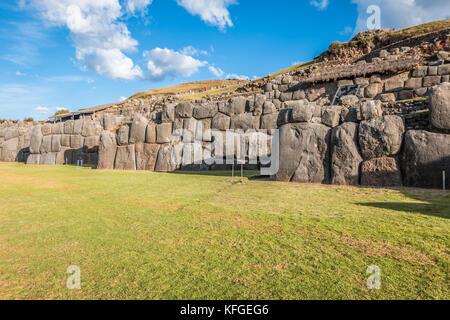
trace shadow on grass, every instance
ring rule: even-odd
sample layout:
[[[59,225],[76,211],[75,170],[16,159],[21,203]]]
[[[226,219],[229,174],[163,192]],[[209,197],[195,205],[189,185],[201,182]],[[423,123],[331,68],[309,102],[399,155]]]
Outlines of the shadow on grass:
[[[406,197],[422,202],[375,202],[357,203],[358,205],[375,208],[399,211],[403,212],[414,213],[437,217],[446,219],[450,219],[450,195],[449,191],[445,194],[437,191],[421,190],[404,190],[400,189],[399,191],[403,193]]]

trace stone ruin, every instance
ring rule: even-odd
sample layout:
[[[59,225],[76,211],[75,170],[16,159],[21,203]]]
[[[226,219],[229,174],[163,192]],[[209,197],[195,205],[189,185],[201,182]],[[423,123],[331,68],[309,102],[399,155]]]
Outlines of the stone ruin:
[[[160,111],[143,112],[115,109],[96,116],[95,120],[83,119],[44,124],[4,123],[0,126],[0,161],[47,165],[75,164],[79,160],[107,170],[144,170],[162,172],[181,170],[213,170],[230,169],[230,165],[185,162],[177,163],[173,161],[175,144],[183,144],[178,156],[193,152],[193,148],[207,149],[213,140],[209,130],[280,130],[280,169],[273,179],[279,181],[391,187],[396,186],[442,188],[442,170],[449,176],[446,187],[450,188],[450,62],[447,52],[440,52],[435,61],[421,62],[412,58],[393,58],[395,54],[382,52],[373,63],[357,62],[353,65],[280,76],[264,83],[264,92],[249,96],[235,96],[227,100],[215,102],[211,101],[184,102],[177,104],[166,103]],[[346,95],[339,98],[338,105],[330,105],[338,87],[347,85],[359,85],[360,95]],[[177,133],[181,128],[192,133],[192,139],[186,141]],[[251,156],[247,148],[245,156],[247,163]],[[248,164],[252,168],[258,170],[259,166]]]

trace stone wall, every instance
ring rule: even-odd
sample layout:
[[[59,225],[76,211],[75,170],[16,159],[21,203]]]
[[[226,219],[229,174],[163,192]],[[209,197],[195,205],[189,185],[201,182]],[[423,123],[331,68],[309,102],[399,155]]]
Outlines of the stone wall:
[[[323,183],[341,185],[441,187],[443,169],[450,175],[450,83],[429,88],[429,102],[421,101],[392,104],[370,99],[358,100],[344,106],[322,105],[324,95],[332,93],[337,84],[331,83],[303,89],[292,78],[284,77],[267,84],[265,93],[249,97],[237,96],[226,101],[195,103],[165,104],[161,112],[133,113],[106,113],[96,120],[84,119],[59,123],[1,125],[0,130],[0,161],[21,161],[30,164],[74,164],[81,159],[86,164],[97,165],[99,169],[120,170],[143,170],[165,172],[180,170],[211,170],[230,169],[225,163],[232,155],[230,150],[215,150],[212,143],[216,138],[211,130],[222,132],[229,130],[258,133],[265,130],[280,129],[280,169],[273,179],[283,181]],[[428,66],[424,77],[425,70],[387,77],[372,76],[366,79],[356,79],[351,81],[369,84],[377,83],[382,87],[395,87],[402,92],[410,79],[421,79],[423,85],[429,72]],[[252,160],[256,157],[247,138],[244,144],[244,158],[248,166],[257,169]],[[424,123],[416,126],[408,117],[412,113],[426,110],[420,114]],[[221,157],[224,163],[210,161]],[[226,139],[236,139],[232,136]]]

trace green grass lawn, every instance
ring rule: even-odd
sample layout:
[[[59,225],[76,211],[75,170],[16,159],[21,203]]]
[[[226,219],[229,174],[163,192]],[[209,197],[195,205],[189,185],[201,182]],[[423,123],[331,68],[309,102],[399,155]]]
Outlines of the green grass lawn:
[[[244,179],[233,179],[223,174],[161,174],[146,172],[118,172],[58,166],[31,166],[1,163],[0,168],[0,299],[340,299],[449,299],[449,263],[450,195],[437,191],[410,189],[374,189],[317,185],[290,184]],[[81,268],[81,290],[66,289],[67,268],[74,264]],[[380,266],[382,286],[380,290],[368,290],[366,269],[371,265]]]

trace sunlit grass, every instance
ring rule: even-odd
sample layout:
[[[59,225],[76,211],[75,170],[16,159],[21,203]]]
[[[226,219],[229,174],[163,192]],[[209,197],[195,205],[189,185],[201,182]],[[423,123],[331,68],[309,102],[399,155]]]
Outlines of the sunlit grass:
[[[450,196],[437,191],[376,189],[279,183],[229,177],[230,173],[175,174],[105,171],[57,166],[30,166],[1,163],[0,171],[0,298],[9,299],[318,299],[448,299]],[[73,291],[66,288],[67,266],[76,265],[81,268],[82,289]],[[370,264],[381,267],[382,290],[368,290],[366,269]]]

